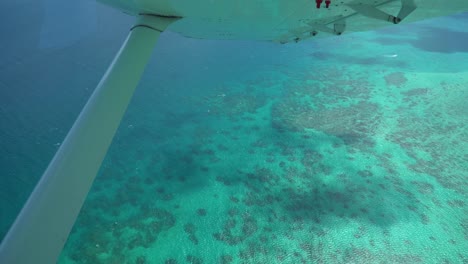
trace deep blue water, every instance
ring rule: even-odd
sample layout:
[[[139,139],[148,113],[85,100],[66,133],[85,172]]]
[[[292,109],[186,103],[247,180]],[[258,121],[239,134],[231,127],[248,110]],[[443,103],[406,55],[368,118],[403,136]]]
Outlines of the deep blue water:
[[[468,217],[467,205],[468,173],[467,144],[468,58],[468,15],[462,14],[405,26],[343,36],[339,39],[326,39],[283,45],[262,42],[193,40],[168,32],[162,35],[61,257],[62,263],[282,263],[467,263]],[[0,2],[1,26],[0,58],[0,238],[4,235],[123,41],[133,20],[126,15],[90,1],[68,5],[56,0]],[[58,12],[73,8],[78,12]]]

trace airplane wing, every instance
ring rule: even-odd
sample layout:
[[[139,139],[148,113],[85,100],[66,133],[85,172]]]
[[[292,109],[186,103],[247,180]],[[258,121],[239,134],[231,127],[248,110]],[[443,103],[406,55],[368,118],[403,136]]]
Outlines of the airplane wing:
[[[309,0],[193,0],[97,0],[103,3],[112,6],[132,15],[147,14],[181,17],[179,21],[171,25],[168,30],[178,33],[187,37],[203,39],[241,39],[273,41],[283,43],[293,41],[297,42],[312,37],[324,37],[362,31],[372,30],[391,25],[411,22],[468,11],[468,0],[452,0],[448,1],[432,0]]]
[[[290,41],[299,41],[308,37],[340,35],[346,33],[374,29],[387,25],[395,24],[468,11],[468,0],[462,0],[317,0],[121,0],[99,0],[125,12],[139,17],[122,46],[77,119],[12,226],[0,245],[0,262],[20,264],[37,263],[56,263],[60,253],[99,169],[109,146],[134,92],[161,32],[167,28],[185,36],[204,39],[249,39],[275,41],[283,43]]]

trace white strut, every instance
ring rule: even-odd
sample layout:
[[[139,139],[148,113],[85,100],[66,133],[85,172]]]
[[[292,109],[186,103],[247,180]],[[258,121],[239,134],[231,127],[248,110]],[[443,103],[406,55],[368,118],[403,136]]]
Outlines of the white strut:
[[[370,4],[365,4],[357,2],[349,4],[347,5],[357,12],[362,15],[368,17],[380,20],[387,21],[394,24],[398,24],[399,23],[416,9],[417,7],[413,0],[401,0],[401,8],[399,14],[396,16],[391,15],[379,9],[375,6]]]

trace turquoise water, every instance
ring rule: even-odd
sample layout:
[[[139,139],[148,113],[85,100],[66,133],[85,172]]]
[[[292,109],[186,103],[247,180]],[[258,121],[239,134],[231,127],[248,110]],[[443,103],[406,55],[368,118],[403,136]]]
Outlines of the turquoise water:
[[[281,45],[267,43],[191,40],[167,32],[161,38],[60,258],[59,263],[392,263],[468,263],[468,209],[467,205],[468,175],[468,107],[468,29],[467,14],[457,17],[437,19],[418,24],[295,44]],[[73,120],[77,110],[68,110],[51,119],[43,116],[31,124],[42,125],[42,134],[36,135],[30,123],[9,116],[4,109],[5,124],[21,124],[30,130],[9,130],[2,126],[7,152],[19,162],[8,166],[13,158],[2,158],[2,181],[18,189],[28,190],[32,187]],[[41,82],[53,87],[67,82],[73,76],[74,97],[67,99],[75,109],[80,109],[119,43],[114,43],[106,50],[104,40],[82,44],[83,50],[100,48],[107,51],[96,59],[97,51],[76,53],[77,58],[86,55],[99,62],[75,67],[89,75],[81,81],[79,72],[71,73],[61,81],[55,76]],[[2,218],[11,219],[29,190],[14,199],[5,191],[2,207]],[[20,102],[0,105],[11,112],[17,105],[50,114],[54,110]],[[16,136],[24,139],[20,150],[13,148]],[[36,99],[53,105],[58,96]],[[53,53],[58,68],[62,67],[60,53]],[[124,34],[113,34],[112,40],[121,38]]]

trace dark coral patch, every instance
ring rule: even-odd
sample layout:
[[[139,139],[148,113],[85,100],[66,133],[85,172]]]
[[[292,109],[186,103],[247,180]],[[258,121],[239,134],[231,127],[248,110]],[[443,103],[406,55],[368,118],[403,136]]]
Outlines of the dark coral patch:
[[[384,77],[387,85],[391,85],[399,87],[403,86],[408,80],[402,72],[396,72],[388,74]]]

